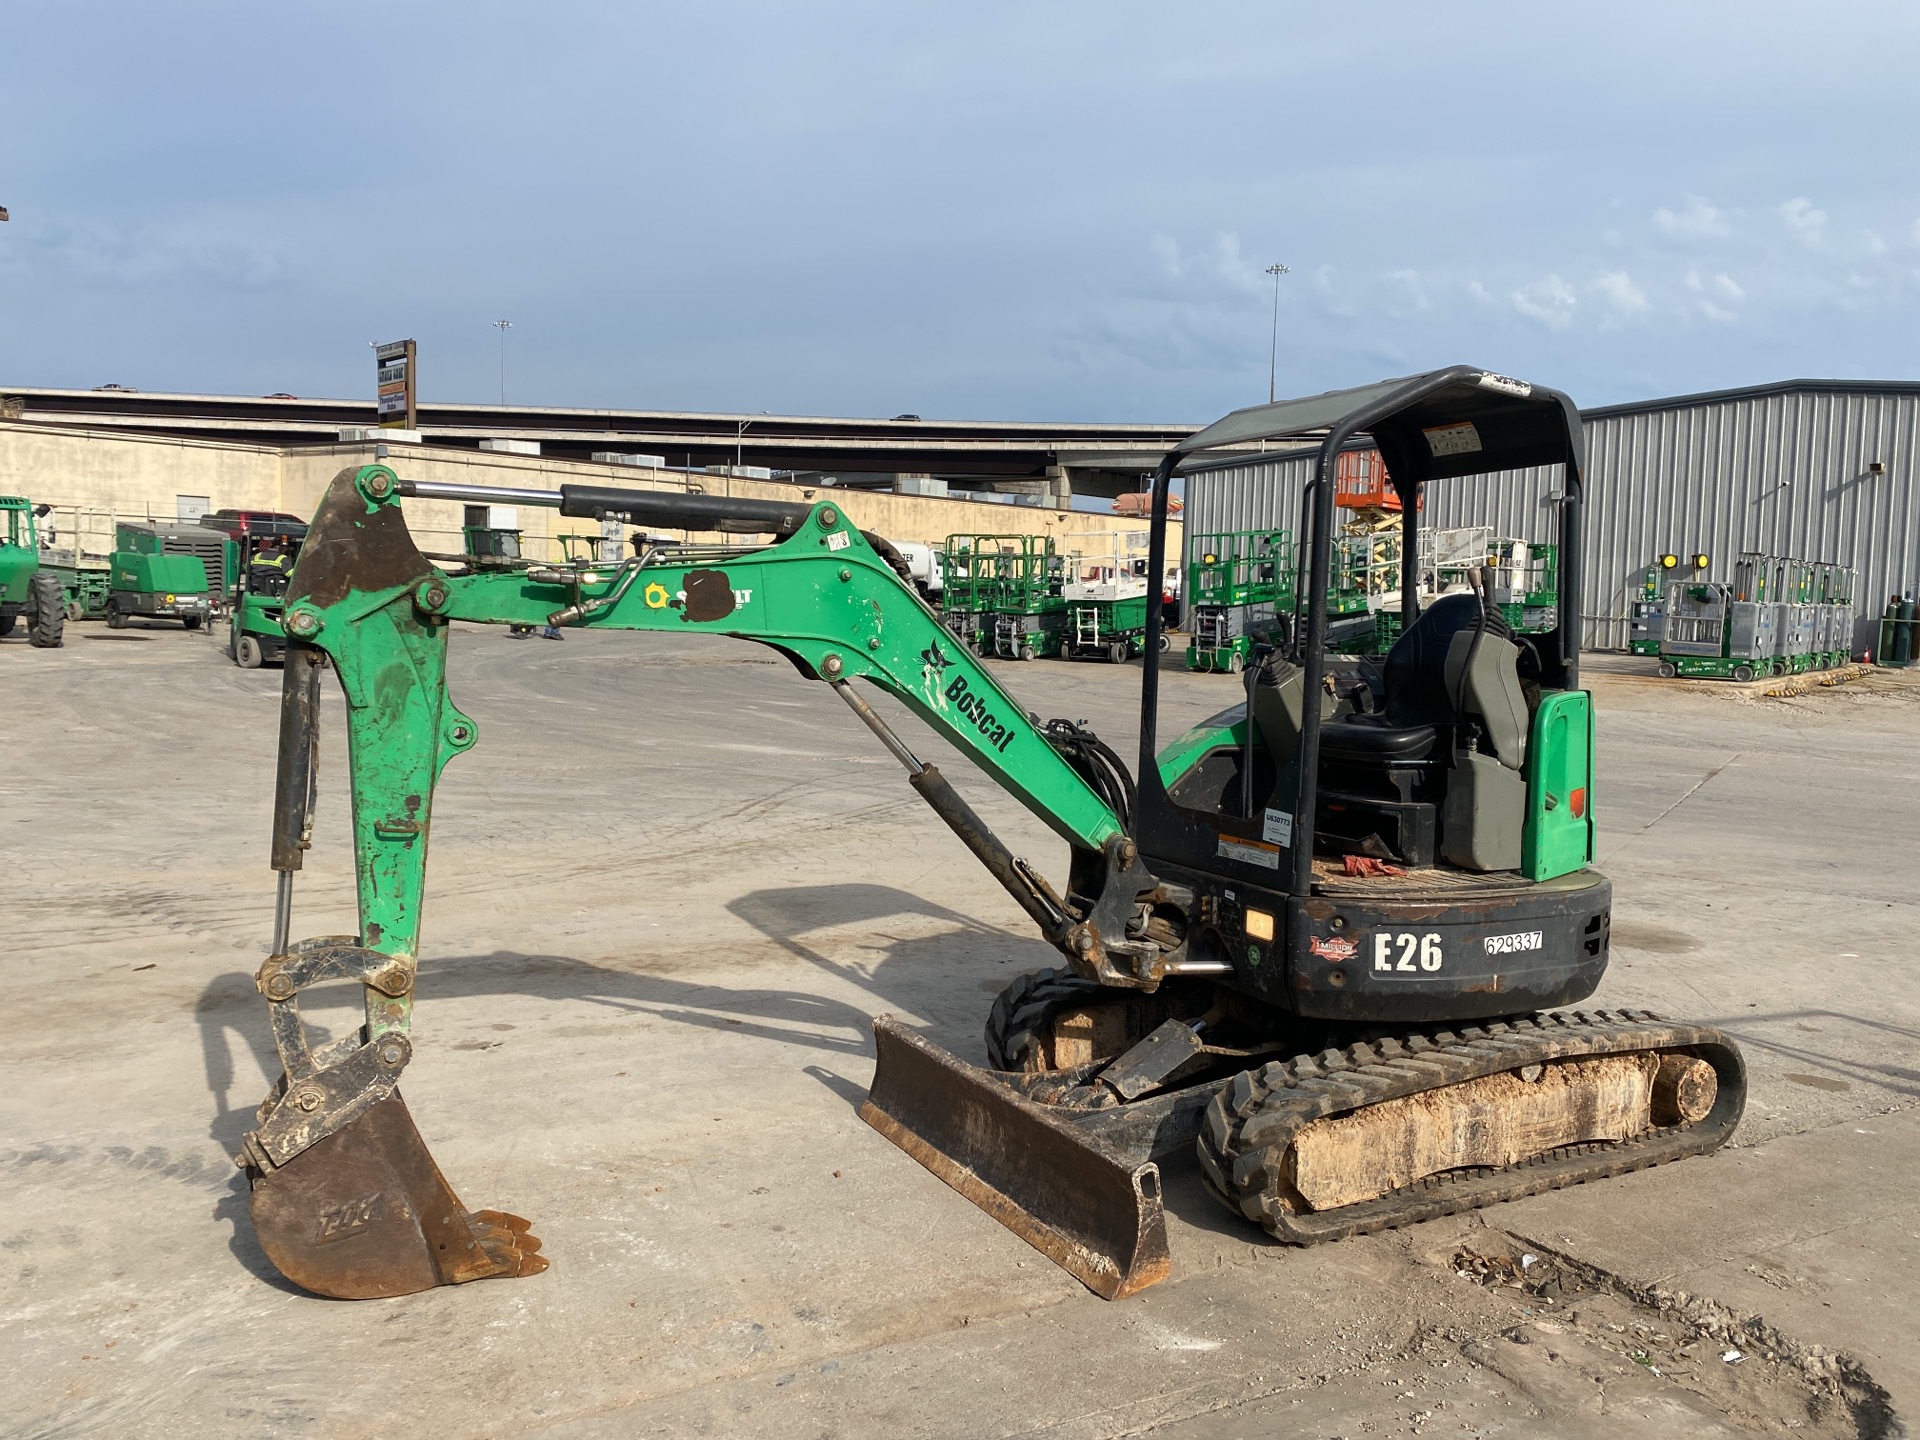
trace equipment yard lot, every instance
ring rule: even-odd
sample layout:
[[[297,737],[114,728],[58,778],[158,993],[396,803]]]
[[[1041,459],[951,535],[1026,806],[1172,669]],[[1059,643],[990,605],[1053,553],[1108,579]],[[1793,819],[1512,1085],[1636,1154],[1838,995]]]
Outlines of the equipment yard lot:
[[[854,1113],[872,1073],[870,1017],[893,1011],[976,1063],[990,1000],[1012,977],[1056,958],[1013,903],[908,788],[898,766],[832,695],[759,647],[699,638],[573,634],[560,646],[455,626],[451,694],[481,725],[480,746],[449,765],[437,806],[409,1106],[462,1199],[528,1216],[554,1262],[548,1274],[350,1304],[307,1297],[279,1278],[254,1242],[234,1152],[277,1065],[252,973],[268,951],[274,893],[267,862],[280,672],[236,670],[204,635],[80,624],[59,651],[0,644],[0,847],[9,859],[0,1085],[0,1349],[10,1360],[3,1434],[1035,1436],[1883,1434],[1920,1403],[1920,1110],[1920,969],[1916,957],[1920,686],[1895,673],[1785,699],[1664,689],[1596,656],[1602,866],[1615,882],[1614,963],[1591,1008],[1634,1006],[1732,1031],[1754,1072],[1746,1121],[1721,1154],[1406,1230],[1298,1251],[1272,1245],[1206,1195],[1191,1167],[1168,1167],[1174,1279],[1125,1302],[1104,1303],[872,1131]],[[316,842],[295,892],[296,934],[354,931],[340,699],[329,677]],[[1132,762],[1139,668],[1040,662],[995,667],[1034,711],[1086,720]],[[1057,875],[1062,843],[893,703],[866,690],[1016,850]],[[1168,669],[1163,733],[1235,701],[1237,681]],[[356,993],[319,1020],[355,1024]]]

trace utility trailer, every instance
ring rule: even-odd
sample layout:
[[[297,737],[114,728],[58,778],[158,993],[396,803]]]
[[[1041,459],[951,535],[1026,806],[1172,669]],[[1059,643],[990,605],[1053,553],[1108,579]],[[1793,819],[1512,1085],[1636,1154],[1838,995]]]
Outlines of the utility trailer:
[[[1456,367],[1232,413],[1172,450],[1154,475],[1150,573],[1162,574],[1172,480],[1185,463],[1292,442],[1316,447],[1312,478],[1269,519],[1304,516],[1302,624],[1245,672],[1243,700],[1163,743],[1160,724],[1161,594],[1149,587],[1137,771],[1081,723],[1034,718],[919,599],[890,545],[851,526],[836,506],[568,485],[552,493],[412,481],[379,464],[341,471],[324,496],[286,598],[287,651],[271,855],[279,880],[271,953],[256,976],[283,1068],[242,1147],[255,1227],[267,1258],[295,1284],[335,1298],[371,1298],[547,1268],[525,1219],[462,1205],[434,1163],[396,1088],[407,1065],[435,782],[479,733],[446,692],[452,622],[727,636],[768,646],[851,710],[906,771],[909,785],[1030,918],[1062,963],[1008,985],[986,1019],[987,1070],[966,1063],[890,1016],[875,1020],[876,1072],[861,1117],[932,1172],[1106,1298],[1126,1296],[1169,1274],[1160,1165],[1186,1156],[1227,1209],[1289,1244],[1334,1240],[1712,1151],[1734,1131],[1746,1092],[1740,1050],[1718,1030],[1630,1011],[1563,1011],[1593,994],[1608,964],[1611,883],[1594,868],[1592,704],[1579,683],[1581,426],[1565,394],[1475,368]],[[1509,632],[1489,568],[1423,606],[1416,565],[1420,493],[1432,483],[1483,495],[1488,476],[1526,468],[1555,474],[1558,622],[1543,634]],[[564,515],[770,537],[758,546],[667,545],[619,562],[449,573],[417,550],[402,515],[407,498],[552,506]],[[1327,648],[1336,455],[1363,438],[1376,446],[1410,525],[1399,578],[1406,628],[1364,686],[1339,683]],[[312,833],[323,671],[343,685],[358,932],[292,941],[293,883]],[[1043,822],[1070,851],[1060,884],[1008,849],[934,765],[922,760],[853,681],[907,708]],[[298,1011],[304,989],[344,981],[363,985],[365,1024],[315,1049]]]

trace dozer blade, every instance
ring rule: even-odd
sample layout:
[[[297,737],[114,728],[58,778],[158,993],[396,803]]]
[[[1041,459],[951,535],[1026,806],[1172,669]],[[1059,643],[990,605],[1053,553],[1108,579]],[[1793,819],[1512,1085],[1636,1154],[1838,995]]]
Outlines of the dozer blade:
[[[877,1048],[875,1082],[859,1113],[864,1120],[972,1202],[1106,1299],[1121,1299],[1165,1279],[1171,1270],[1157,1165],[1135,1163],[980,1070],[961,1061],[886,1015],[873,1022]]]
[[[396,1093],[275,1169],[254,1172],[250,1207],[257,1234],[270,1260],[289,1280],[318,1295],[344,1299],[386,1298],[476,1279],[535,1275],[548,1267],[525,1220],[491,1210],[467,1212],[438,1170],[402,1099]]]

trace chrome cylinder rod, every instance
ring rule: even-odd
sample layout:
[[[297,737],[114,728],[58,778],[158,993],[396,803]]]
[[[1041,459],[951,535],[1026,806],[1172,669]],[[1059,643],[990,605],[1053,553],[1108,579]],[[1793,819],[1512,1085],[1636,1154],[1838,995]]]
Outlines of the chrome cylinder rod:
[[[277,889],[272,954],[281,955],[286,953],[290,938],[290,930],[293,875],[292,871],[280,871],[277,877]]]
[[[913,776],[924,772],[926,768],[871,706],[856,693],[847,680],[830,681],[835,690]]]
[[[519,488],[401,479],[397,481],[396,492],[405,497],[475,503],[522,505],[557,508],[563,504],[563,492]]]

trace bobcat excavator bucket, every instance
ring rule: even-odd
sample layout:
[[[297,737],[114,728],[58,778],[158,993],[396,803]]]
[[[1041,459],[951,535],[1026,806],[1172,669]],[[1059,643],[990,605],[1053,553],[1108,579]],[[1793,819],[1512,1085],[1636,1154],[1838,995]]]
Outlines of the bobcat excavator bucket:
[[[1170,1266],[1158,1166],[1131,1145],[1116,1144],[1062,1117],[1058,1109],[1031,1102],[992,1073],[971,1067],[886,1015],[874,1021],[877,1052],[874,1084],[859,1113],[865,1121],[981,1209],[1106,1299],[1121,1299],[1167,1278]]]
[[[301,1151],[283,1166],[254,1171],[250,1210],[262,1248],[284,1276],[313,1293],[343,1299],[384,1298],[476,1279],[532,1275],[548,1268],[525,1219],[491,1210],[468,1212],[441,1175],[400,1096],[392,1093],[334,1132]]]

